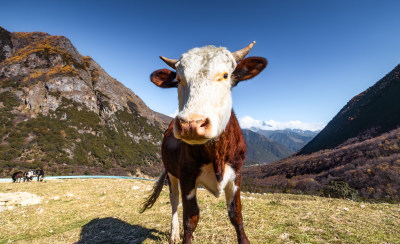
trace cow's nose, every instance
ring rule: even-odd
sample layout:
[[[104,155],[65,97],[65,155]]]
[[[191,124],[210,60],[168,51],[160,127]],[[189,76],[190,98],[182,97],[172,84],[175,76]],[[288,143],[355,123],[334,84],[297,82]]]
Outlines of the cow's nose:
[[[208,118],[203,118],[192,120],[188,120],[177,117],[175,120],[175,125],[174,123],[175,129],[177,134],[184,138],[188,139],[192,138],[195,139],[200,137],[204,137],[211,126],[210,119]]]

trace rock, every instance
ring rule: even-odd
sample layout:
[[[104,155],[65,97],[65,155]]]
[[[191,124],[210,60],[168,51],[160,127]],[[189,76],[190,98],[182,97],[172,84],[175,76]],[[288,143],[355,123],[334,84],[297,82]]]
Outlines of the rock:
[[[280,240],[285,240],[289,239],[290,235],[289,233],[282,233],[279,237]]]
[[[30,198],[23,200],[21,203],[22,206],[32,205],[39,204],[41,202],[40,198]]]
[[[26,192],[15,192],[13,193],[0,193],[0,202],[3,202],[2,206],[7,205],[6,209],[9,210],[13,210],[16,205],[26,206],[39,204],[41,202],[41,198],[34,194],[33,194]]]

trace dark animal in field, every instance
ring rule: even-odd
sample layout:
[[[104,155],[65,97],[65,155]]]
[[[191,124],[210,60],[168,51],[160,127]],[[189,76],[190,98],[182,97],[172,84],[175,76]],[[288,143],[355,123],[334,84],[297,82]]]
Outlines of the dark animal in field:
[[[43,181],[44,177],[44,171],[41,169],[37,169],[39,170],[30,170],[25,172],[23,176],[24,176],[24,182],[27,181],[27,182],[32,181],[33,177],[37,177],[37,181]]]
[[[24,173],[23,182],[28,182],[33,180],[33,176],[27,176],[26,173],[27,172]]]
[[[158,86],[163,88],[178,87],[179,113],[171,122],[164,135],[162,146],[162,158],[165,169],[155,186],[152,194],[144,204],[142,211],[152,207],[162,190],[164,179],[168,179],[172,209],[171,230],[171,242],[179,242],[179,222],[178,218],[179,192],[180,186],[183,209],[183,226],[184,230],[183,243],[190,243],[199,219],[199,209],[196,198],[197,185],[203,186],[218,198],[224,191],[229,217],[231,222],[236,229],[238,243],[250,243],[244,231],[241,209],[240,191],[241,187],[241,169],[246,153],[246,144],[238,122],[232,108],[232,100],[231,89],[241,81],[250,79],[259,74],[267,65],[266,59],[259,57],[244,58],[253,46],[254,42],[245,48],[236,52],[232,53],[223,47],[219,48],[212,46],[191,49],[178,60],[175,60],[159,57],[177,72],[166,69],[157,70],[151,74],[151,81]]]
[[[12,175],[13,184],[14,183],[21,182],[21,178],[23,178],[23,173],[22,171],[18,171],[16,172]]]

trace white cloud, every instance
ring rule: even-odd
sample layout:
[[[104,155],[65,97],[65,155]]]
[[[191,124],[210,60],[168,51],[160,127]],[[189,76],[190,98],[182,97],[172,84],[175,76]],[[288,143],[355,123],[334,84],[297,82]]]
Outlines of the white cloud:
[[[325,126],[326,124],[319,122],[304,122],[296,120],[297,121],[280,122],[272,120],[266,121],[257,120],[249,116],[245,116],[239,119],[240,126],[247,129],[254,128],[265,130],[276,130],[291,129],[295,129],[315,131],[322,130]]]
[[[175,118],[179,112],[179,111],[177,108],[173,114],[169,114],[170,117]]]

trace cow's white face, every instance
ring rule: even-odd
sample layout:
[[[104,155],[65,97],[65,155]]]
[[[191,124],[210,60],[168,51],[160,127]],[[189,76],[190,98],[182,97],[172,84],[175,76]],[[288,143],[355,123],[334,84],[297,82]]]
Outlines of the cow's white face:
[[[199,121],[204,120],[205,125],[204,135],[194,139],[190,132],[186,135],[181,133],[178,126],[174,126],[174,136],[179,139],[191,144],[201,144],[220,135],[226,127],[230,117],[232,108],[231,83],[231,76],[236,67],[236,63],[231,53],[224,48],[218,48],[211,46],[200,48],[194,48],[183,54],[176,66],[178,85],[179,112],[176,118],[176,122],[183,121]]]
[[[195,48],[182,55],[179,60],[171,60],[161,57],[167,64],[176,69],[176,73],[167,69],[158,70],[152,73],[151,78],[152,82],[158,86],[163,88],[178,87],[179,108],[179,112],[174,121],[174,136],[189,144],[203,144],[217,137],[224,131],[231,116],[232,102],[231,88],[240,81],[249,79],[255,76],[263,70],[266,66],[267,62],[264,58],[256,57],[245,59],[237,64],[238,60],[237,54],[229,52],[227,49],[222,47],[207,46],[202,48]],[[249,52],[254,42],[245,51],[240,60]]]

